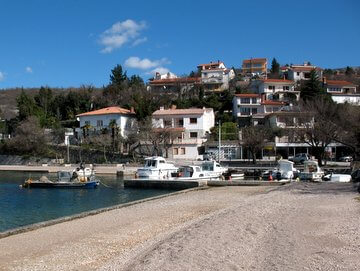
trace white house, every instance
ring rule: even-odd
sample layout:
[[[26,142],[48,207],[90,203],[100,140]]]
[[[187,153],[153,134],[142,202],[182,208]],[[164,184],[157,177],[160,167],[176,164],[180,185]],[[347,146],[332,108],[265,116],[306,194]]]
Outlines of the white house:
[[[198,148],[207,140],[206,135],[215,124],[215,116],[212,108],[200,108],[180,109],[176,109],[176,106],[172,106],[169,110],[162,107],[152,114],[153,126],[155,128],[168,128],[181,129],[181,134],[178,138],[174,140],[172,147],[172,158],[177,159],[195,159],[199,158]]]
[[[299,100],[300,96],[299,91],[295,91],[295,82],[291,80],[281,79],[263,79],[261,80],[255,80],[251,82],[250,88],[254,91],[260,94],[265,94],[266,100],[277,100],[284,101]]]
[[[114,106],[101,109],[80,114],[77,115],[77,118],[80,123],[80,128],[77,128],[76,131],[81,138],[83,135],[83,129],[85,128],[93,132],[100,131],[104,129],[111,129],[110,125],[116,124],[116,125],[120,131],[121,136],[126,137],[133,128],[136,120],[135,115],[133,108],[130,110],[119,107]]]
[[[324,76],[323,80],[324,88],[325,86],[327,92],[331,95],[333,100],[337,103],[349,103],[357,105],[360,105],[360,94],[356,92],[356,87],[358,86],[350,82],[342,80],[327,80]]]
[[[197,67],[201,74],[201,82],[203,86],[204,86],[206,90],[219,91],[221,91],[229,88],[229,81],[235,77],[235,73],[233,69],[227,69],[224,63],[219,61],[217,62],[211,62],[207,64],[199,64]]]
[[[307,62],[306,62],[302,65],[291,65],[287,67],[286,71],[287,79],[295,81],[306,80],[310,79],[310,71],[315,70],[320,80],[322,80],[322,76],[323,72],[322,69],[316,66],[312,65]],[[283,69],[280,70],[283,71]]]
[[[256,119],[256,123],[260,122],[260,119],[263,119],[267,114],[279,111],[285,104],[284,102],[280,101],[266,100],[266,96],[263,92],[263,94],[235,94],[233,101],[233,116],[237,118],[240,126],[248,125],[250,120],[247,118],[251,117]]]

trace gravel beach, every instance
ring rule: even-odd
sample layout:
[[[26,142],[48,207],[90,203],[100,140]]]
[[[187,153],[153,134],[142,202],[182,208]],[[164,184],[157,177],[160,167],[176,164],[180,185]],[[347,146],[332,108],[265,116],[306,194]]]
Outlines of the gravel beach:
[[[316,183],[294,183],[281,187],[222,187],[198,190],[154,200],[50,226],[0,239],[0,270],[243,270],[360,270],[360,202],[352,184]]]

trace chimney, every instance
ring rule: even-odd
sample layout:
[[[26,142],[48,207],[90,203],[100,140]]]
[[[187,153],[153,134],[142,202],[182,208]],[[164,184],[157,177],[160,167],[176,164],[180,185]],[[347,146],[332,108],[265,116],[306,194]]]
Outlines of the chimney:
[[[131,107],[130,109],[130,113],[135,113],[134,107]]]
[[[266,99],[266,95],[267,94],[263,93],[261,95],[261,103],[265,101]]]
[[[323,76],[323,85],[326,85],[327,81],[326,82],[326,78],[327,77]]]
[[[172,104],[174,105],[171,105],[171,110],[176,110],[176,105]]]

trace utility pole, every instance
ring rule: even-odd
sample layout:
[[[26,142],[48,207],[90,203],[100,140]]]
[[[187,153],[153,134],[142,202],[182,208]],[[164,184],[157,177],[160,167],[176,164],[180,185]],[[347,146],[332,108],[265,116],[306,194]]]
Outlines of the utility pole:
[[[220,164],[221,149],[221,121],[219,118],[219,127],[218,131],[219,129],[218,142],[219,140],[218,145],[218,161]]]

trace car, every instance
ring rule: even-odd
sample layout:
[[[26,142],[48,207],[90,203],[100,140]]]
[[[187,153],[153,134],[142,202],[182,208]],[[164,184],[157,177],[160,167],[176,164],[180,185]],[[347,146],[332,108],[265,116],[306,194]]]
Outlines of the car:
[[[353,161],[353,157],[351,156],[342,156],[344,157],[340,157],[339,160],[339,161],[344,162],[352,162]]]
[[[288,160],[293,162],[297,164],[299,164],[297,163],[303,164],[305,160],[306,161],[311,160],[310,154],[309,156],[307,153],[299,153],[292,157],[288,157],[290,158]]]

